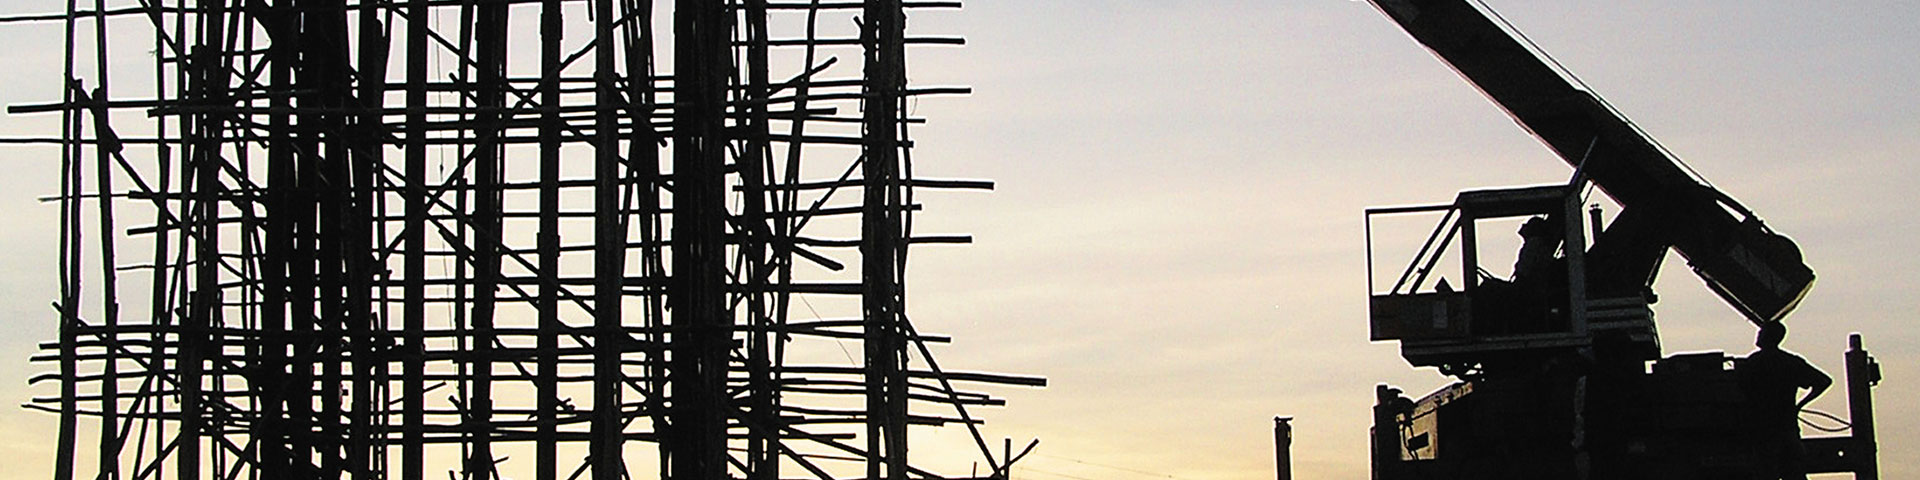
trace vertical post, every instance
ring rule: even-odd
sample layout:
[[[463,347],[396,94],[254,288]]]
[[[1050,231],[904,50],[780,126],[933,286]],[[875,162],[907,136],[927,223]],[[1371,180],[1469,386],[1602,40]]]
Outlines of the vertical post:
[[[1579,354],[1590,360],[1595,356],[1590,337],[1585,253],[1587,249],[1586,224],[1581,218],[1582,200],[1579,194],[1586,183],[1583,170],[1577,169],[1573,180],[1567,187],[1563,197],[1562,221],[1565,239],[1562,248],[1567,271],[1568,306],[1567,311],[1569,332],[1590,342],[1577,350]],[[1575,478],[1582,480],[1590,478],[1591,454],[1588,447],[1589,421],[1587,402],[1589,395],[1587,375],[1580,375],[1575,378],[1571,396],[1571,430]]]
[[[786,324],[794,294],[789,287],[793,286],[795,246],[791,243],[804,222],[799,216],[787,215],[772,223],[774,241],[780,242],[778,248],[774,248],[771,262],[775,269],[769,287],[775,290],[771,314],[779,329],[774,338],[770,360],[776,367],[773,381],[779,381],[780,373],[777,369],[784,364],[786,342]],[[805,148],[804,143],[796,140],[802,138],[807,118],[805,114],[796,114],[790,119],[788,129],[790,141],[786,145],[784,169],[778,182],[784,185],[797,185],[800,181],[800,161]],[[806,21],[806,39],[809,43],[803,58],[803,67],[810,69],[815,65],[816,46],[810,44],[817,38],[819,4],[817,0],[809,6]],[[792,109],[796,112],[806,112],[811,92],[811,76],[801,77],[793,87]],[[798,189],[787,189],[777,193],[774,208],[783,213],[798,211],[800,195]],[[786,421],[780,415],[770,415],[764,419],[767,429],[777,432],[785,429]],[[776,469],[780,452],[777,448],[772,452]],[[774,402],[781,402],[776,391]],[[777,477],[777,471],[767,476]]]
[[[644,331],[640,350],[646,359],[642,371],[645,393],[641,410],[647,412],[656,434],[665,435],[668,422],[667,394],[669,385],[667,358],[668,320],[665,310],[668,293],[660,286],[668,282],[663,253],[666,249],[663,228],[662,191],[666,181],[660,167],[662,135],[651,126],[657,105],[653,62],[654,36],[652,28],[637,28],[622,29],[620,39],[627,53],[621,60],[628,79],[625,92],[628,103],[621,105],[634,134],[627,141],[629,171],[625,177],[635,185],[633,199],[638,209],[622,218],[637,219],[639,260],[638,275],[647,287],[639,314]],[[641,0],[627,3],[633,25],[653,25],[654,1]],[[658,478],[670,477],[671,453],[664,442],[656,449]],[[627,230],[623,229],[619,237],[624,243]],[[623,250],[620,257],[624,264],[627,255]]]
[[[157,265],[171,265],[168,273],[155,272],[154,305],[166,305],[171,311],[151,313],[155,323],[179,326],[180,316],[172,310],[184,309],[190,298],[187,273],[192,266],[191,245],[194,240],[191,218],[193,206],[188,195],[193,185],[193,141],[198,122],[183,116],[176,126],[174,143],[161,143],[160,148],[163,152],[178,144],[177,165],[173,156],[161,156],[163,167],[160,183],[164,192],[178,192],[182,199],[171,213],[178,220],[172,242],[178,247],[162,256],[168,261]],[[196,101],[201,99],[196,89],[199,84],[199,72],[188,65],[176,65],[173,74],[177,90],[174,101]],[[168,447],[167,422],[150,422],[159,434],[153,436],[150,446],[156,452]],[[156,345],[166,345],[170,335],[177,335],[179,328],[160,328],[148,338]],[[174,15],[174,31],[183,37],[188,31],[189,19],[198,17],[187,15]],[[154,348],[148,357],[155,365],[163,362],[174,353],[162,348]],[[183,52],[191,58],[198,54],[195,46]],[[176,0],[175,5],[183,7],[191,0]],[[173,178],[178,178],[178,189],[171,188]]]
[[[1373,425],[1371,429],[1371,444],[1370,453],[1372,470],[1371,475],[1372,480],[1392,480],[1400,478],[1399,471],[1401,456],[1400,432],[1398,426],[1398,405],[1402,402],[1401,391],[1384,384],[1378,384],[1376,388],[1376,403],[1373,409]]]
[[[115,257],[116,232],[112,202],[113,183],[110,156],[118,153],[118,144],[107,145],[107,91],[104,84],[96,91],[95,136],[103,141],[96,148],[101,260],[103,308],[101,337],[105,351],[100,382],[101,422],[99,463],[100,475],[105,478],[118,478],[119,457],[122,441],[118,428],[119,416],[118,373],[119,345],[119,305],[117,299],[117,267]]]
[[[537,349],[535,474],[537,480],[557,480],[558,342],[560,329],[558,313],[558,284],[560,236],[559,225],[560,130],[565,126],[560,114],[561,53],[560,46],[563,34],[561,0],[542,0],[540,21],[541,67],[540,101],[541,119],[539,130],[540,151],[538,260],[540,284],[537,302]]]
[[[105,0],[94,0],[97,87],[92,96],[93,104],[94,135],[99,141],[95,148],[100,234],[102,289],[102,341],[105,353],[103,358],[99,392],[101,414],[98,461],[99,477],[105,479],[118,479],[122,438],[118,427],[120,403],[118,390],[119,336],[119,313],[116,250],[117,242],[112,198],[114,192],[111,157],[121,153],[121,146],[110,127],[108,102],[110,98],[108,67],[109,56],[107,34],[108,24],[105,12]]]
[[[864,9],[865,79],[863,98],[863,149],[862,260],[863,308],[867,406],[868,480],[900,480],[907,477],[907,390],[905,338],[901,326],[904,303],[899,266],[904,259],[902,181],[900,169],[900,111],[905,83],[904,62],[905,13],[899,0],[866,0]]]
[[[1479,281],[1477,273],[1478,263],[1476,218],[1471,215],[1466,209],[1462,209],[1458,222],[1458,226],[1462,249],[1461,263],[1463,268],[1461,283],[1463,291],[1470,292],[1478,286]]]
[[[168,305],[171,295],[172,274],[177,271],[170,235],[163,233],[155,233],[152,254],[153,267],[150,277],[149,306]],[[169,136],[167,116],[158,116],[155,120],[155,135],[159,141],[156,146],[157,173],[156,192],[171,192],[173,187],[173,143]],[[156,56],[154,82],[157,101],[165,102],[179,98],[169,98],[167,66]],[[173,84],[177,88],[188,84],[185,68],[174,68],[172,74],[176,80]],[[176,219],[184,218],[185,214],[170,211],[168,206],[163,205],[156,208],[156,212],[162,219],[171,216]],[[173,317],[169,314],[163,315],[156,312],[149,315],[149,323],[162,324]],[[150,18],[158,18],[164,2],[152,2],[149,8]],[[158,346],[164,338],[164,330],[156,329],[147,338]],[[156,362],[163,361],[164,349],[153,348],[147,357]],[[175,15],[175,32],[184,31],[184,15]],[[175,223],[173,235],[186,235],[185,225]],[[157,52],[164,49],[164,41],[156,34],[154,47]],[[184,96],[186,89],[181,88],[173,94]],[[156,28],[164,28],[163,22],[156,22]],[[159,441],[161,435],[155,435],[155,442]],[[146,447],[136,442],[136,448]],[[57,475],[55,479],[68,480]]]
[[[267,160],[266,239],[260,270],[263,281],[262,303],[259,320],[261,335],[254,352],[258,360],[257,374],[247,380],[261,404],[260,417],[256,420],[253,435],[260,439],[261,472],[266,476],[286,478],[298,476],[292,468],[292,453],[288,451],[288,421],[284,414],[290,394],[294,398],[302,397],[287,387],[288,350],[293,343],[286,334],[289,314],[288,269],[293,255],[295,214],[292,207],[296,184],[296,156],[299,149],[293,142],[292,97],[285,94],[271,95],[269,107]],[[291,42],[273,42],[266,53],[269,75],[269,89],[279,92],[294,90],[293,72],[299,53]]]
[[[350,89],[346,11],[345,0],[312,0],[301,16],[308,23],[302,31],[306,48],[301,79],[315,90],[301,98],[324,112],[306,116],[302,124],[319,126],[306,141],[317,148],[311,151],[312,185],[307,190],[316,211],[302,220],[313,222],[308,239],[313,242],[312,254],[318,316],[313,319],[315,337],[306,343],[321,347],[314,355],[319,364],[319,381],[314,400],[319,402],[314,449],[319,457],[319,478],[339,479],[345,471],[345,444],[352,441],[345,432],[346,409],[340,394],[346,389],[345,374],[348,310],[344,295],[348,281],[344,267],[349,256],[347,221],[351,192],[346,116],[336,112],[349,105]]]
[[[176,450],[176,477],[181,480],[196,480],[201,477],[200,438],[204,433],[202,396],[203,344],[220,304],[219,262],[220,198],[219,175],[221,122],[216,115],[206,115],[193,122],[188,167],[194,176],[188,190],[193,193],[192,219],[196,220],[193,257],[194,279],[187,314],[177,336],[180,395],[180,428]],[[225,1],[203,0],[199,3],[205,19],[199,44],[192,53],[195,61],[195,97],[209,105],[225,104],[227,58],[220,46],[225,44]]]
[[[675,91],[673,159],[672,272],[669,294],[670,318],[670,416],[667,436],[671,480],[703,480],[727,477],[727,415],[730,397],[725,389],[733,322],[725,307],[726,240],[723,221],[725,217],[726,102],[733,65],[730,48],[732,15],[722,1],[677,0],[675,11]]]
[[[71,108],[62,112],[63,144],[60,186],[61,190],[60,217],[60,255],[57,259],[62,279],[59,313],[59,352],[61,419],[56,441],[58,449],[54,475],[57,480],[72,480],[74,467],[73,454],[77,440],[76,431],[79,413],[77,383],[80,286],[83,275],[80,269],[81,248],[80,211],[81,180],[79,175],[82,132],[77,128],[80,118]],[[65,89],[65,102],[70,104],[76,100],[77,86],[72,84],[71,68],[72,62],[70,57],[68,76],[62,80],[69,83]],[[70,4],[68,21],[69,57],[72,52],[72,7]]]
[[[1861,334],[1853,332],[1849,337],[1849,350],[1845,353],[1848,403],[1853,447],[1847,451],[1856,454],[1855,480],[1878,480],[1878,456],[1873,409],[1872,388],[1879,378],[1878,368],[1872,356],[1864,349]]]
[[[612,0],[593,1],[595,27],[594,50],[595,115],[594,128],[595,163],[594,172],[595,205],[594,370],[594,400],[591,427],[590,451],[593,478],[597,480],[620,480],[625,474],[621,447],[624,437],[621,417],[624,377],[620,360],[628,338],[622,326],[622,305],[625,259],[625,218],[621,211],[620,195],[618,106],[615,32],[616,26]]]
[[[1291,452],[1292,428],[1290,424],[1292,417],[1274,417],[1274,436],[1276,460],[1276,480],[1292,480],[1291,461]]]
[[[492,442],[494,435],[493,407],[494,363],[496,337],[495,318],[498,302],[496,294],[501,275],[501,245],[503,241],[503,126],[502,115],[505,105],[508,30],[507,25],[507,4],[503,2],[486,2],[479,5],[475,33],[478,51],[476,66],[477,89],[474,162],[476,167],[474,188],[475,208],[472,220],[474,267],[472,326],[473,330],[471,388],[464,422],[472,452],[465,461],[467,478],[483,480],[493,478],[494,465]]]
[[[427,101],[429,0],[409,0],[407,7],[406,61],[407,67],[406,114],[405,178],[401,179],[405,214],[403,233],[403,327],[405,340],[400,348],[404,359],[402,386],[402,432],[401,473],[398,478],[424,479],[425,431],[424,419],[425,375],[425,266],[427,201],[425,188],[427,172]]]
[[[386,131],[381,111],[384,101],[390,47],[385,26],[373,8],[358,10],[359,76],[358,92],[352,104],[359,109],[350,157],[353,194],[347,227],[348,328],[353,350],[351,425],[348,433],[347,474],[353,479],[372,478],[372,472],[386,472],[384,462],[377,466],[380,457],[374,450],[384,448],[386,435],[374,431],[374,414],[387,411],[375,389],[384,392],[386,381],[375,382],[376,377],[384,377],[386,359],[375,351],[384,329],[375,322],[373,291],[376,285],[372,261],[377,238],[374,234],[375,212],[385,216],[384,209],[376,210],[375,170],[383,165]]]
[[[1568,326],[1571,333],[1583,337],[1589,333],[1588,319],[1585,263],[1586,239],[1585,223],[1580,220],[1582,204],[1579,194],[1585,182],[1583,175],[1577,171],[1574,181],[1568,185],[1563,201],[1562,222],[1564,230],[1563,256],[1566,262],[1568,299]],[[1584,425],[1575,425],[1576,431],[1584,430]],[[1576,432],[1576,437],[1583,435]]]
[[[210,150],[217,150],[217,141],[209,137],[218,131],[203,120],[197,127],[196,144],[190,157],[193,172],[194,216],[197,221],[193,260],[195,269],[195,279],[188,313],[178,334],[176,367],[180,369],[180,414],[181,424],[176,452],[177,479],[192,480],[200,478],[200,437],[203,432],[201,422],[203,413],[201,401],[202,365],[201,346],[218,300],[218,200],[216,156]],[[213,61],[212,55],[202,53],[202,61]],[[203,88],[209,83],[204,79],[210,75],[203,73]]]
[[[68,107],[61,110],[62,148],[61,153],[59,251],[58,259],[61,284],[58,324],[60,388],[60,420],[56,436],[56,453],[54,476],[55,480],[71,480],[73,476],[78,417],[77,366],[78,332],[81,272],[79,262],[81,255],[80,207],[81,183],[79,172],[82,148],[79,111],[71,107],[82,92],[74,75],[77,10],[77,0],[68,0],[64,25],[65,45],[65,65],[62,79],[63,103]]]
[[[294,229],[288,272],[291,353],[286,383],[289,403],[286,416],[289,421],[285,441],[293,456],[293,470],[298,477],[319,478],[320,473],[314,470],[315,451],[320,450],[322,462],[333,453],[325,449],[325,430],[317,432],[314,391],[314,372],[325,362],[318,356],[320,343],[326,339],[316,307],[325,307],[317,296],[320,286],[316,262],[320,250],[319,229],[324,225],[316,218],[318,197],[325,188],[321,142],[329,127],[323,91],[329,89],[324,50],[330,40],[317,34],[324,29],[319,12],[300,9],[315,9],[318,0],[291,3],[286,12],[302,11],[303,15],[287,15],[286,31],[316,32],[314,39],[301,34],[279,39],[275,43],[288,43],[297,56],[286,58],[292,62],[295,84],[294,99],[293,184],[289,211]]]
[[[780,414],[777,404],[779,386],[772,379],[771,342],[779,341],[766,300],[770,290],[766,289],[770,274],[767,258],[768,235],[766,177],[771,157],[769,142],[769,114],[767,0],[744,0],[747,43],[746,66],[747,74],[746,99],[741,117],[746,135],[746,149],[736,162],[740,174],[742,239],[739,250],[744,264],[749,330],[747,341],[748,393],[748,441],[747,450],[748,480],[777,480],[779,476],[779,432],[775,420]]]

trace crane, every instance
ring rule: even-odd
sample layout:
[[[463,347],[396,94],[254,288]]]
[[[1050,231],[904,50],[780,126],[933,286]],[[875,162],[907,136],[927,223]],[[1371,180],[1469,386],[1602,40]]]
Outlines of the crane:
[[[1367,209],[1369,283],[1379,285],[1373,275],[1373,224],[1381,217],[1421,214],[1442,217],[1402,273],[1369,297],[1371,339],[1400,342],[1402,356],[1415,367],[1434,367],[1460,381],[1416,400],[1387,385],[1378,386],[1373,437],[1374,479],[1453,478],[1609,479],[1648,478],[1759,478],[1741,435],[1750,418],[1728,356],[1719,352],[1662,356],[1653,314],[1655,274],[1670,250],[1678,253],[1710,290],[1753,325],[1783,321],[1813,287],[1815,276],[1794,241],[1770,228],[1757,214],[1701,177],[1543,54],[1469,0],[1369,0],[1574,169],[1566,183],[1463,191],[1447,204]],[[1878,367],[1855,334],[1847,359],[1850,434],[1806,439],[1809,472],[1850,472],[1863,479],[1878,478],[1870,389],[1879,380]],[[1522,244],[1510,277],[1488,274],[1477,248],[1480,226],[1494,220],[1521,221]],[[1610,223],[1582,196],[1590,185],[1614,200],[1620,210]],[[1458,263],[1459,286],[1445,282],[1442,258]]]

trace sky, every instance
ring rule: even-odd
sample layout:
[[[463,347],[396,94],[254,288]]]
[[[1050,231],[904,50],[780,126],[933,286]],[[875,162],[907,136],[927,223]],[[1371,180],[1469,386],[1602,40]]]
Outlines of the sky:
[[[1439,203],[1468,188],[1564,182],[1569,169],[1463,80],[1366,3],[1340,0],[1247,1],[975,0],[958,12],[928,12],[909,19],[918,33],[966,35],[966,47],[915,50],[909,68],[915,84],[970,84],[972,96],[921,100],[913,113],[931,120],[916,130],[915,170],[932,177],[993,179],[997,190],[930,197],[915,231],[973,234],[974,245],[915,248],[909,269],[910,311],[920,330],[956,338],[935,351],[944,367],[1047,376],[1047,388],[996,390],[1010,406],[986,411],[988,435],[1042,443],[1015,471],[1018,478],[1229,480],[1272,478],[1272,416],[1295,416],[1294,471],[1299,478],[1366,478],[1366,432],[1375,384],[1388,383],[1418,395],[1449,382],[1435,371],[1407,367],[1394,344],[1367,342],[1365,245],[1360,214],[1369,206]],[[1787,346],[1838,378],[1847,333],[1860,331],[1885,370],[1877,396],[1883,473],[1886,478],[1920,477],[1920,414],[1909,408],[1920,383],[1919,257],[1909,253],[1920,228],[1911,185],[1920,176],[1920,38],[1920,7],[1907,2],[1487,0],[1489,4],[1669,149],[1797,242],[1821,279],[1795,315]],[[35,198],[56,193],[57,149],[0,146],[0,252],[0,320],[11,333],[0,337],[0,405],[19,405],[49,389],[25,387],[26,378],[50,368],[25,361],[53,332],[57,211]],[[1674,260],[1662,277],[1657,315],[1666,352],[1751,350],[1752,329]],[[58,29],[6,25],[11,45],[0,54],[0,104],[57,100]],[[10,460],[0,478],[45,478],[56,416],[0,406],[0,455]],[[0,117],[2,135],[50,134],[42,118]],[[60,2],[38,0],[0,5],[3,12],[56,11]],[[1836,389],[1813,407],[1843,413],[1845,396]]]

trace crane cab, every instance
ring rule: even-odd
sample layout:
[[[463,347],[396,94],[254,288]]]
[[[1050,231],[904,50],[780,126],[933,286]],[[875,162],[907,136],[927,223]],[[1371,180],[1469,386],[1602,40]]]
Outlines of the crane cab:
[[[1400,341],[1404,358],[1412,365],[1465,368],[1603,344],[1610,355],[1624,355],[1641,361],[1659,357],[1659,347],[1648,299],[1639,294],[1596,298],[1588,288],[1585,257],[1588,222],[1582,215],[1578,184],[1554,185],[1462,191],[1451,204],[1375,208],[1367,210],[1369,281],[1375,288],[1369,300],[1371,341]],[[1372,270],[1375,259],[1374,225],[1384,216],[1440,215],[1440,221],[1391,284],[1381,291]],[[1482,225],[1502,221],[1524,220],[1520,232],[1523,241],[1511,275],[1503,277],[1489,273],[1479,245]],[[1449,272],[1439,271],[1458,264],[1457,280],[1448,281]]]

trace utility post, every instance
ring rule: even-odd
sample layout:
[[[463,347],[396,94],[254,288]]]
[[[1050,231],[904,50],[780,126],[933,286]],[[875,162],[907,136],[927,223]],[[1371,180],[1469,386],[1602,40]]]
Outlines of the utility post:
[[[1858,332],[1849,336],[1849,349],[1845,355],[1847,391],[1853,446],[1848,448],[1859,448],[1867,454],[1855,467],[1855,479],[1860,480],[1878,480],[1878,455],[1875,435],[1871,389],[1880,379],[1879,367],[1872,357],[1863,347],[1862,338]]]
[[[1292,480],[1291,467],[1291,444],[1292,428],[1290,424],[1292,417],[1275,416],[1274,421],[1274,434],[1276,462],[1276,480]]]

